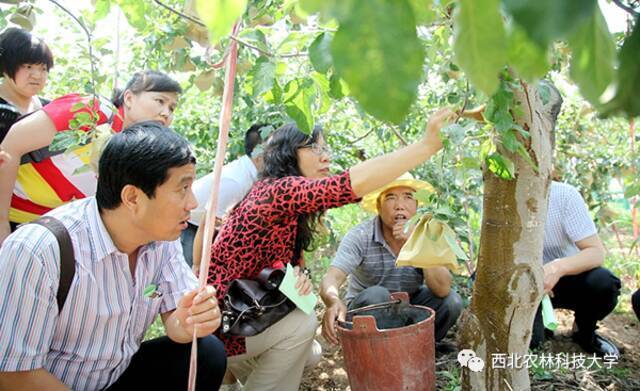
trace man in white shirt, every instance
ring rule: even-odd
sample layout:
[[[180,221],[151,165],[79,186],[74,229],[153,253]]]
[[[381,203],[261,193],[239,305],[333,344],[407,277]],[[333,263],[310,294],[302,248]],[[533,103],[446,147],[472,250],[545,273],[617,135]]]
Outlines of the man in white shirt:
[[[216,214],[217,219],[222,219],[230,209],[243,199],[257,180],[259,171],[262,167],[262,153],[255,148],[263,142],[261,135],[261,129],[267,127],[267,124],[254,124],[246,131],[244,143],[245,155],[225,165],[222,169]],[[198,227],[206,214],[206,207],[211,193],[213,174],[212,172],[194,181],[193,191],[198,203],[198,207],[191,211],[188,228],[181,234],[181,241],[185,258],[189,266],[193,266],[193,251],[194,241]]]
[[[550,186],[547,214],[544,232],[543,255],[544,290],[551,298],[554,307],[573,310],[575,317],[573,340],[586,351],[602,357],[608,355],[620,355],[618,348],[610,341],[596,333],[597,323],[609,314],[616,306],[620,290],[620,280],[607,269],[602,267],[605,256],[605,250],[584,200],[578,191],[573,186],[553,181]],[[554,127],[562,104],[562,98],[556,87],[547,82],[541,82],[542,88],[549,88],[549,109],[544,114]],[[540,308],[533,324],[531,347],[537,347],[544,341],[545,333]]]

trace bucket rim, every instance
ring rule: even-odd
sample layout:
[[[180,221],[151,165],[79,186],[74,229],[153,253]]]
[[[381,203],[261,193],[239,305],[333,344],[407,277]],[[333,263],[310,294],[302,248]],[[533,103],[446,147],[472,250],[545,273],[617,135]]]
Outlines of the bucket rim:
[[[430,315],[426,318],[420,321],[407,326],[384,329],[379,329],[376,324],[375,331],[380,334],[387,334],[401,333],[423,325],[423,324],[430,323],[434,324],[436,311],[430,307],[421,305],[408,304],[409,306],[429,311]],[[373,318],[375,323],[375,317],[372,315],[354,315],[352,322],[342,321],[336,321],[336,328],[339,333],[350,334],[354,331],[343,326],[344,325],[350,323],[352,327],[356,322],[356,318]],[[402,300],[393,300],[391,303],[399,302]],[[388,303],[381,303],[384,304],[390,304]],[[362,309],[367,307],[361,307]]]

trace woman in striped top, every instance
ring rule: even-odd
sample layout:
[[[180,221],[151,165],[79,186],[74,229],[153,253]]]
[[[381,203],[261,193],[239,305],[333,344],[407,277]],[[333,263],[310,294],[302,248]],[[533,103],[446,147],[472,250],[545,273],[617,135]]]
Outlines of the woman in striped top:
[[[181,88],[179,84],[164,73],[153,71],[143,71],[135,74],[122,93],[117,93],[113,102],[100,98],[96,99],[78,94],[65,95],[15,123],[11,128],[0,146],[9,155],[0,169],[0,244],[18,224],[32,221],[50,210],[71,200],[84,198],[95,194],[97,181],[96,172],[84,169],[91,162],[92,142],[74,147],[65,153],[48,151],[35,160],[27,158],[30,152],[50,146],[56,133],[75,129],[87,130],[103,127],[116,133],[134,123],[147,120],[157,120],[167,127],[171,122]],[[85,126],[79,125],[92,118],[95,125]]]

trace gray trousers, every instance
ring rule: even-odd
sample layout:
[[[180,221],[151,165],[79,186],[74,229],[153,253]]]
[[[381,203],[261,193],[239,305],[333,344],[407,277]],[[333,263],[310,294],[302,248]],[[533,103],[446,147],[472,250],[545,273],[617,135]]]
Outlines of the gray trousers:
[[[447,332],[455,323],[462,311],[463,307],[462,299],[458,293],[452,289],[445,298],[440,298],[436,296],[424,285],[416,292],[410,296],[410,303],[414,305],[419,305],[428,307],[436,311],[434,328],[435,334],[435,340],[439,341],[446,336]],[[390,300],[390,291],[386,288],[377,285],[367,288],[355,296],[348,306],[349,310],[375,304],[386,302]]]

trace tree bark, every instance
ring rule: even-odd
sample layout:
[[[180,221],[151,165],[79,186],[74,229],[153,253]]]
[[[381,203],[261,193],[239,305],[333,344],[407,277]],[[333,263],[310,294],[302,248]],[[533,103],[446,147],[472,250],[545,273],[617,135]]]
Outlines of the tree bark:
[[[515,178],[511,180],[502,180],[483,167],[484,189],[483,215],[477,273],[470,308],[463,314],[459,339],[460,349],[471,349],[485,363],[483,371],[473,372],[467,367],[462,367],[462,390],[530,390],[530,385],[527,367],[494,368],[492,359],[496,353],[523,358],[528,351],[534,317],[543,294],[542,251],[552,164],[552,137],[553,127],[535,87],[522,84],[523,89],[514,91],[516,99],[522,109],[522,118],[516,118],[516,122],[529,131],[530,138],[521,140],[538,170],[517,154],[498,151],[515,162]]]

